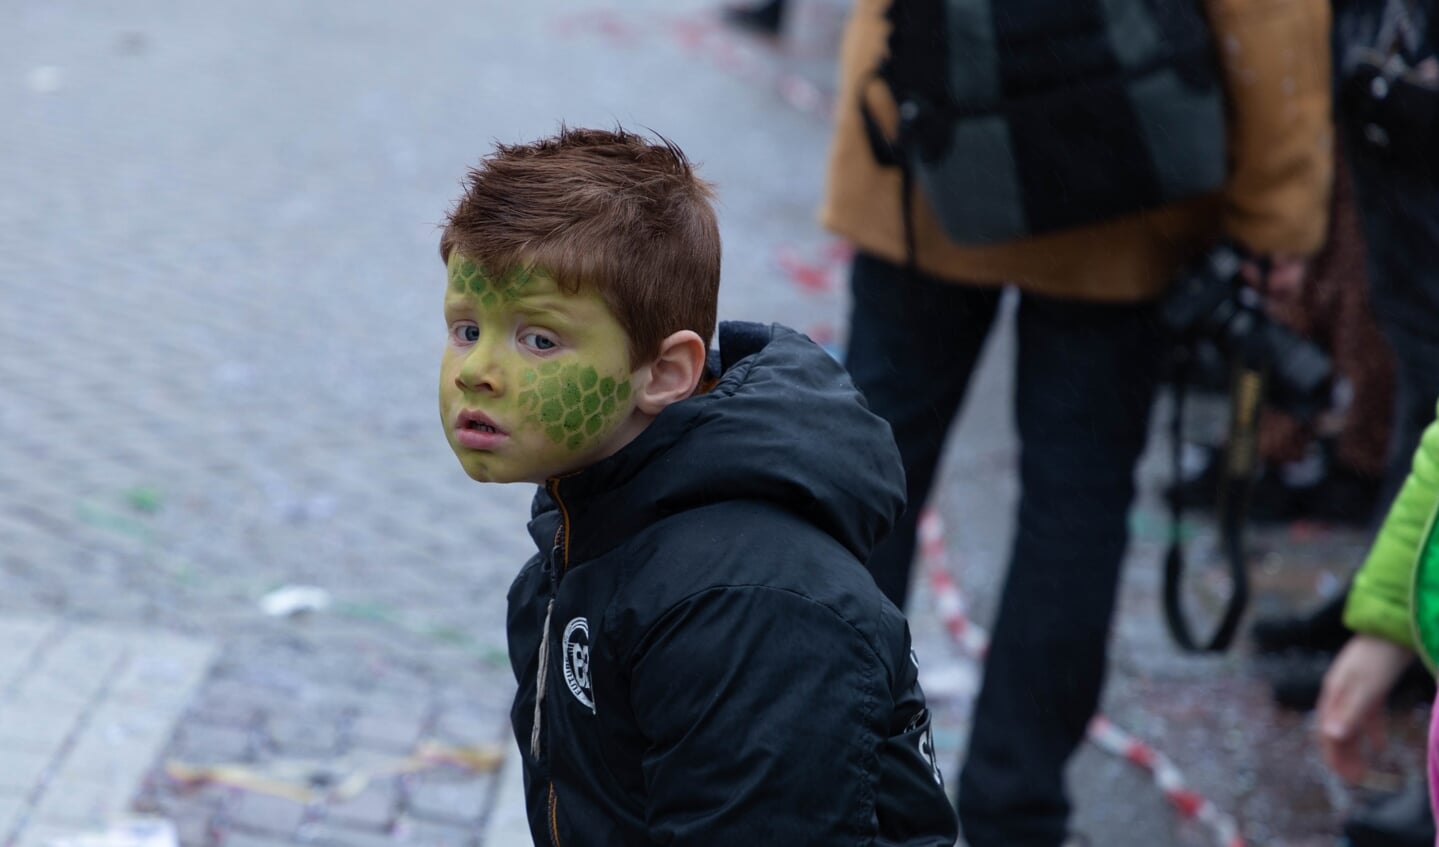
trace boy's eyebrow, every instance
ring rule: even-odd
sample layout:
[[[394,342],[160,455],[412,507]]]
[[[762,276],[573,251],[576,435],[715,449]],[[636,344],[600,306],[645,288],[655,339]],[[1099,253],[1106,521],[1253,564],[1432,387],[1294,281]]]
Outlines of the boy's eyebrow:
[[[531,316],[549,316],[569,320],[575,316],[572,311],[564,307],[563,301],[557,298],[551,303],[545,303],[545,297],[541,296],[541,302],[537,304],[532,304],[522,295],[514,299],[517,309]]]
[[[576,316],[572,310],[566,308],[563,296],[547,292],[542,294],[518,295],[508,299],[513,307],[529,316],[550,317],[565,320],[574,320]],[[446,296],[444,302],[444,310],[447,315],[467,311],[471,308],[473,301],[477,299],[472,294],[450,291]]]

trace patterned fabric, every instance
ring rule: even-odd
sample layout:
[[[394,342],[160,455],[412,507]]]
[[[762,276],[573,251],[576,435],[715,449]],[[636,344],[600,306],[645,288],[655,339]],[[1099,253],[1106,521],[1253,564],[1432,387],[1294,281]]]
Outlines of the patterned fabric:
[[[1285,309],[1276,309],[1276,319],[1325,348],[1332,356],[1336,372],[1350,387],[1348,407],[1335,442],[1337,462],[1358,475],[1378,480],[1386,468],[1392,423],[1395,382],[1394,358],[1370,308],[1364,242],[1351,178],[1341,156],[1337,162],[1329,232],[1325,247],[1317,257],[1297,302]],[[1298,462],[1316,437],[1312,427],[1280,411],[1266,410],[1260,425],[1260,455],[1267,463]]]

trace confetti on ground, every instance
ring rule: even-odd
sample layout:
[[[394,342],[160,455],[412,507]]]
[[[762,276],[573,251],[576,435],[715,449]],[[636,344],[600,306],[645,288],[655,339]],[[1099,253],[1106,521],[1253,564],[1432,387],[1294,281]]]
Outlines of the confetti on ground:
[[[156,488],[141,486],[129,490],[125,495],[125,499],[132,508],[143,513],[151,514],[156,513],[163,507],[163,497]]]
[[[427,742],[420,745],[412,755],[404,757],[388,757],[373,755],[354,755],[335,761],[281,760],[260,765],[223,764],[198,766],[172,760],[165,765],[165,773],[171,779],[189,789],[205,785],[218,785],[306,804],[346,801],[360,795],[375,779],[410,774],[441,767],[456,767],[475,773],[495,771],[505,756],[498,746],[466,747]]]
[[[116,534],[128,536],[143,541],[151,540],[152,530],[149,525],[134,518],[91,503],[79,503],[76,508],[75,517],[81,523]]]
[[[324,588],[308,585],[286,585],[269,592],[260,600],[260,608],[267,615],[274,617],[286,617],[307,612],[323,611],[329,607],[331,602],[330,594]]]

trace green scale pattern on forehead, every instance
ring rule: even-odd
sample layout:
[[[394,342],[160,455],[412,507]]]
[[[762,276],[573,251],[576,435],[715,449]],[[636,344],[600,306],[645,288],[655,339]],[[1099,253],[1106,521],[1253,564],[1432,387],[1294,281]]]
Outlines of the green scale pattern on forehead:
[[[451,264],[450,275],[450,287],[457,292],[463,293],[467,291],[477,298],[482,308],[489,309],[495,308],[503,301],[511,300],[518,296],[533,277],[533,271],[525,267],[513,272],[502,286],[493,281],[475,262],[463,257],[459,257]]]
[[[594,367],[578,363],[546,362],[537,369],[524,372],[519,397],[521,407],[549,439],[572,450],[577,450],[611,428],[623,403],[629,399],[631,387],[628,381],[600,376]]]

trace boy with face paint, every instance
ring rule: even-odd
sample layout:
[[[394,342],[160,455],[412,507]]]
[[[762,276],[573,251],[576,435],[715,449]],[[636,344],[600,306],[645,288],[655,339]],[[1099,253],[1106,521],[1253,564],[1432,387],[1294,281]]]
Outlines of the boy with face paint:
[[[507,630],[518,688],[511,716],[519,747],[532,834],[537,844],[953,844],[958,828],[934,757],[929,723],[906,622],[860,564],[903,509],[900,460],[887,425],[870,413],[841,367],[809,340],[785,327],[726,322],[715,331],[721,247],[709,189],[677,146],[622,131],[564,130],[534,144],[502,146],[473,170],[444,230],[446,342],[438,387],[441,423],[464,472],[476,481],[537,483],[529,530],[538,548],[509,589]]]

